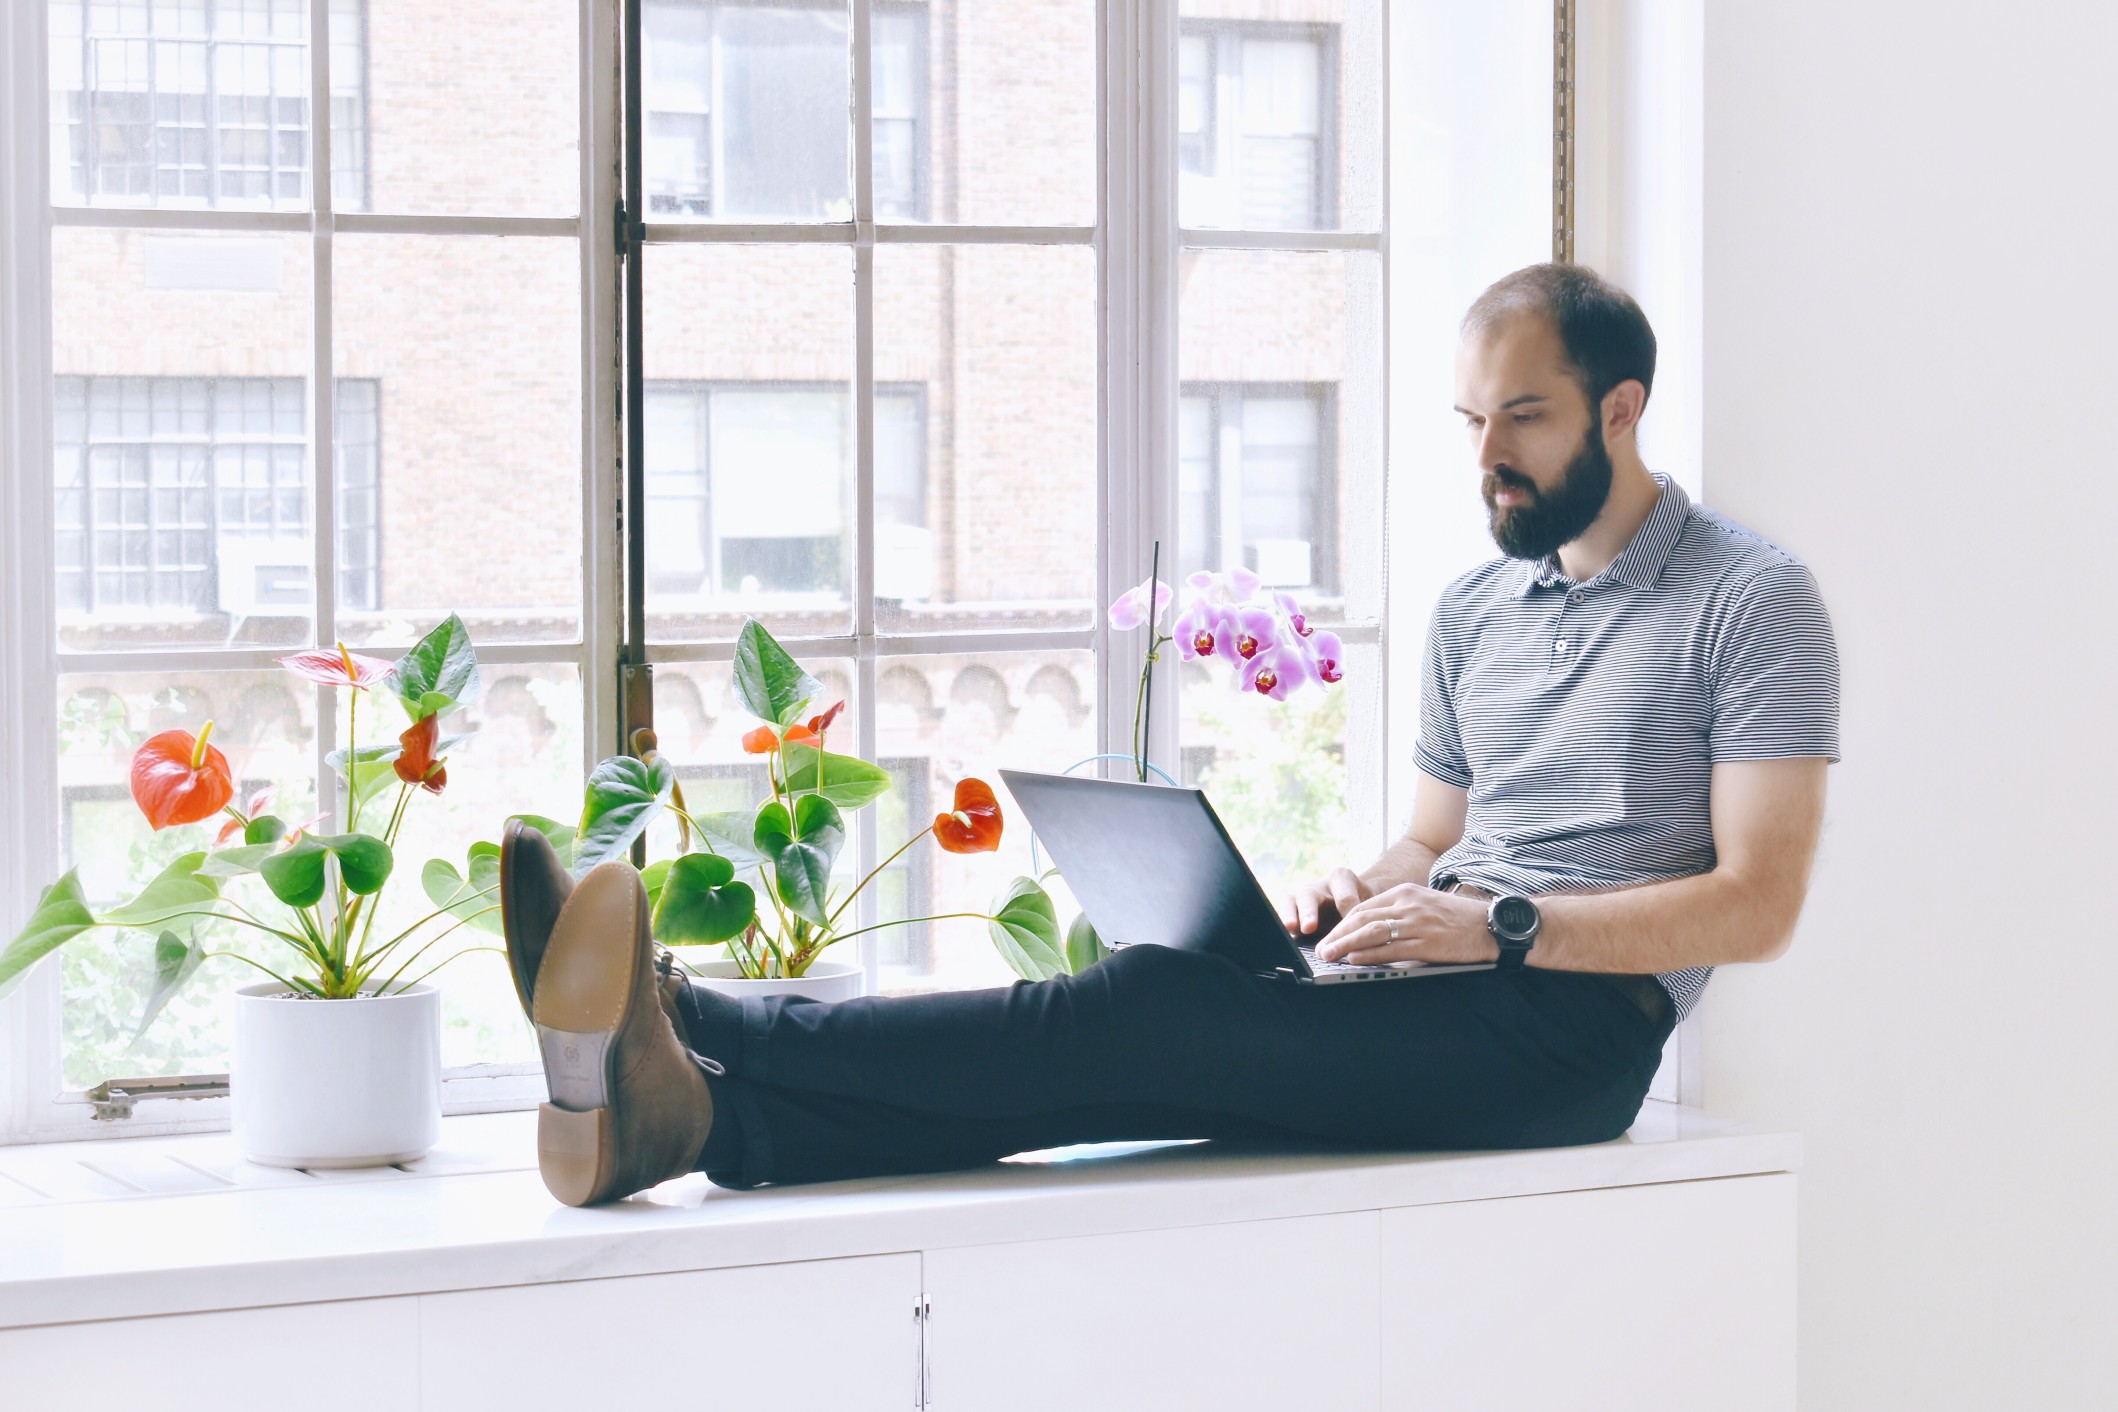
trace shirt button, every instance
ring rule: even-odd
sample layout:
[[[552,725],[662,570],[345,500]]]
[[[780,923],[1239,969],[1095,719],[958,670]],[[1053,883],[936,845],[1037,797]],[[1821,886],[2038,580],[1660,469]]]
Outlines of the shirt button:
[[[1568,594],[1568,603],[1577,604],[1581,602],[1584,596],[1581,591],[1577,590]]]
[[[1564,654],[1568,649],[1568,643],[1563,640],[1555,642],[1553,650],[1557,654]]]

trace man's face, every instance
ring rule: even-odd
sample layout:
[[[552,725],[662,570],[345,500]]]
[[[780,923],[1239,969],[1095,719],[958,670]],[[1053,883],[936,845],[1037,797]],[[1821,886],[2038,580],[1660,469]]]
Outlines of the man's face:
[[[1611,490],[1612,467],[1601,435],[1601,417],[1593,413],[1549,322],[1524,313],[1467,336],[1458,349],[1456,410],[1465,416],[1479,466],[1491,533],[1503,553],[1519,559],[1540,559],[1582,535],[1600,514]]]

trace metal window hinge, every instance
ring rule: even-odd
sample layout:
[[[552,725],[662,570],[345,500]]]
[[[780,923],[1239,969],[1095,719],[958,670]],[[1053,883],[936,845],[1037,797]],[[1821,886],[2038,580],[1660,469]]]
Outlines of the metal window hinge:
[[[924,1299],[914,1305],[913,1316],[916,1334],[914,1389],[914,1408],[923,1410],[930,1406],[932,1397],[931,1338],[931,1305]]]
[[[93,1107],[96,1122],[132,1118],[135,1101],[144,1098],[215,1098],[229,1096],[229,1075],[223,1074],[109,1079],[88,1090],[85,1096]]]
[[[632,220],[622,198],[615,203],[614,214],[615,248],[617,255],[622,259],[628,256],[645,241],[645,224]]]

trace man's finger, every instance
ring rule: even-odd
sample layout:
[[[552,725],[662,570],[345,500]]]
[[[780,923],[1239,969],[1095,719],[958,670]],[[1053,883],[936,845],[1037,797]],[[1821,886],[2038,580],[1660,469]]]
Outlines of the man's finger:
[[[1327,880],[1334,904],[1342,918],[1363,901],[1363,891],[1358,877],[1349,870],[1343,868],[1334,871]]]

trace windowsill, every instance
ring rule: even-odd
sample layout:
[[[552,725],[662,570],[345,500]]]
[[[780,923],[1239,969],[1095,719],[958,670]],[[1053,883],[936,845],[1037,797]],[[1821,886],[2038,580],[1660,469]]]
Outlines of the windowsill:
[[[0,1328],[736,1266],[1357,1211],[1792,1171],[1800,1159],[1799,1137],[1746,1127],[1697,1110],[1650,1102],[1627,1137],[1595,1146],[1496,1153],[1432,1154],[1244,1149],[1228,1144],[1115,1144],[1056,1150],[973,1171],[738,1192],[715,1187],[695,1173],[613,1206],[576,1210],[554,1203],[534,1170],[534,1113],[468,1115],[444,1119],[442,1145],[407,1168],[312,1174],[257,1167],[235,1158],[227,1133],[0,1149]]]

